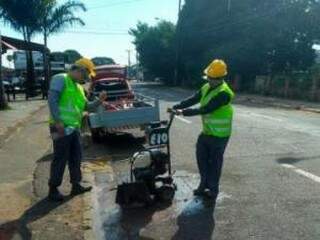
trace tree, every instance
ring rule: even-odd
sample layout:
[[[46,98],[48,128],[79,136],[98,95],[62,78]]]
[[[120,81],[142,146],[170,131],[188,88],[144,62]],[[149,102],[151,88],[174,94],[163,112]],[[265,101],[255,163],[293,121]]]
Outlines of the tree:
[[[66,58],[65,53],[63,52],[51,52],[50,55],[50,61],[55,62],[65,62]]]
[[[23,34],[23,37],[26,42],[30,43],[32,38],[40,28],[38,24],[39,8],[39,0],[0,0],[0,18],[2,18],[6,24],[10,25],[13,29]],[[34,72],[34,68],[32,56],[32,51],[26,51],[27,67],[27,96],[33,94],[33,90],[35,81]]]
[[[47,46],[47,40],[50,35],[58,33],[64,30],[65,28],[74,26],[75,25],[79,25],[83,26],[85,25],[84,21],[80,18],[75,16],[75,11],[86,11],[85,5],[79,1],[71,0],[66,2],[59,6],[57,0],[40,0],[41,4],[40,6],[41,14],[39,19],[39,23],[41,27],[43,35],[44,41],[44,45]]]
[[[3,80],[2,67],[2,58],[3,50],[2,46],[1,33],[0,36],[0,110],[6,109],[8,106],[7,100],[6,100],[5,96]]]
[[[166,83],[172,84],[174,75],[175,51],[175,26],[173,23],[166,21],[161,21],[155,26],[149,26],[148,24],[139,22],[135,28],[131,29],[129,33],[134,37],[134,43],[139,56],[139,62],[149,73],[155,77],[159,77],[163,79]]]
[[[65,62],[69,64],[73,64],[73,63],[81,58],[82,58],[82,56],[78,51],[74,50],[68,50],[64,51],[65,58]]]
[[[257,74],[273,74],[281,72],[305,69],[313,64],[315,51],[311,48],[315,40],[319,39],[320,28],[316,25],[320,21],[318,12],[320,3],[316,0],[309,1],[299,0],[253,0],[231,1],[231,8],[228,7],[228,1],[222,0],[186,0],[178,25],[178,37],[181,41],[180,51],[182,65],[180,74],[185,78],[189,84],[196,82],[205,66],[214,58],[223,58],[229,63],[230,76],[241,75],[245,80],[246,89]]]
[[[110,65],[115,64],[115,62],[112,58],[106,57],[96,57],[91,59],[93,63],[97,66],[104,65]]]

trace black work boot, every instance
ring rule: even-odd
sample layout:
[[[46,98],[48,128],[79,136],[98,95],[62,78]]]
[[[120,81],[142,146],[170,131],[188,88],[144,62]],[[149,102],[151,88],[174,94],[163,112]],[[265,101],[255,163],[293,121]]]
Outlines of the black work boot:
[[[48,199],[51,201],[59,202],[64,200],[64,197],[59,191],[56,187],[50,187],[49,190]]]
[[[210,191],[206,191],[204,196],[205,196],[206,199],[210,201],[216,201],[218,194],[217,192],[212,191],[208,190]]]
[[[88,192],[92,190],[92,187],[91,186],[87,187],[84,187],[78,183],[79,184],[73,184],[72,186],[71,195],[77,195],[82,194],[86,192]]]
[[[198,189],[193,190],[193,195],[196,196],[204,196],[205,194],[205,189],[200,187],[196,188]]]

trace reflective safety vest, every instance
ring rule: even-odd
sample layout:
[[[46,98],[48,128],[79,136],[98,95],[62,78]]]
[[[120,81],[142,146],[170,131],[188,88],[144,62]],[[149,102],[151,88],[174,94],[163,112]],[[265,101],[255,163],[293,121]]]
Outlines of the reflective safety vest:
[[[82,123],[83,113],[85,109],[87,100],[85,95],[84,88],[79,84],[72,80],[72,78],[68,74],[64,74],[64,88],[60,96],[59,103],[59,109],[60,119],[65,127],[69,127],[80,128]],[[51,116],[50,119],[50,124],[54,124],[55,122]]]
[[[222,138],[230,136],[232,131],[233,109],[231,102],[234,97],[234,92],[230,88],[227,83],[223,82],[223,83],[215,89],[211,90],[209,83],[205,84],[201,89],[201,95],[202,95],[200,103],[201,107],[205,107],[210,101],[220,93],[224,92],[230,95],[230,101],[229,103],[210,113],[202,116],[203,130],[203,134],[211,136],[218,137]]]

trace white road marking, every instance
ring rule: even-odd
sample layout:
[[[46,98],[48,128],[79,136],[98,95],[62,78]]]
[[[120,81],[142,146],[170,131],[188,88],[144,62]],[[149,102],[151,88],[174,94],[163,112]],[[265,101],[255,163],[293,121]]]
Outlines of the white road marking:
[[[193,123],[192,122],[180,116],[176,116],[174,117],[185,123],[189,124]]]
[[[280,164],[284,167],[292,170],[297,173],[314,181],[318,183],[320,183],[320,177],[306,171],[298,168],[292,165],[288,164]]]
[[[274,121],[283,122],[283,120],[278,118],[273,118],[275,117],[267,116],[262,114],[252,113],[248,113],[252,116],[254,116],[263,118]]]

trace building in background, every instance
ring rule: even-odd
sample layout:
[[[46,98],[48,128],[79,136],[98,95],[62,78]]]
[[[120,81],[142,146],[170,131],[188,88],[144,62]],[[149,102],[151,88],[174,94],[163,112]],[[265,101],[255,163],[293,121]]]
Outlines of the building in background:
[[[15,51],[13,54],[14,63],[14,67],[17,76],[23,76],[26,71],[27,66],[26,59],[26,55],[25,51]],[[54,53],[50,55],[51,74],[55,74],[57,73],[64,72],[66,68],[65,60],[64,59],[64,55],[60,55]],[[43,55],[41,52],[33,51],[32,53],[33,57],[34,67],[37,77],[43,75]]]

